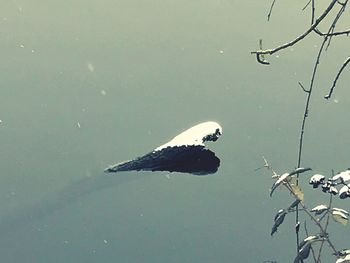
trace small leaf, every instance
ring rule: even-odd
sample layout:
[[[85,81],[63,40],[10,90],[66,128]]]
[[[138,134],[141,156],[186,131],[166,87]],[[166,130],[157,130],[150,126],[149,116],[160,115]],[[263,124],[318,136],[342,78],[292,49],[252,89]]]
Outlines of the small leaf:
[[[337,211],[342,213],[346,215],[347,216],[349,216],[349,212],[343,209],[337,208],[332,208],[333,211]]]
[[[310,243],[311,241],[311,243],[319,239],[319,236],[317,236],[311,235],[313,236],[309,236],[304,239],[299,245],[298,248],[300,249],[304,246],[305,246],[306,243]]]
[[[318,186],[324,182],[325,178],[326,177],[320,174],[316,174],[314,175],[310,178],[309,184],[313,185],[313,188],[317,188]]]
[[[278,227],[282,224],[287,213],[286,210],[282,209],[281,210],[280,209],[276,215],[275,214],[274,222],[275,222],[272,228],[271,232],[271,236],[273,236],[273,234],[277,231]]]
[[[301,188],[297,185],[292,185],[292,190],[296,197],[302,202],[304,202],[304,194]]]
[[[320,215],[324,212],[328,210],[328,207],[327,206],[322,204],[323,205],[319,205],[311,209],[310,211],[315,213],[315,215]]]
[[[299,252],[297,256],[294,261],[294,263],[298,263],[303,260],[307,258],[309,256],[311,248],[311,244],[318,241],[324,240],[325,239],[321,237],[317,235],[318,236],[309,236],[304,239],[299,245],[298,248],[299,248]]]
[[[301,200],[297,199],[288,207],[287,211],[288,209],[288,212],[291,212],[295,206],[296,207],[300,202],[300,201]]]
[[[308,257],[310,253],[311,248],[311,244],[309,243],[307,244],[303,247],[300,249],[299,248],[299,252],[297,256],[294,261],[294,263],[299,263],[300,261],[305,259],[308,258]]]
[[[346,183],[350,181],[350,170],[345,170],[347,171],[344,171],[339,174],[340,176],[341,181],[342,183]]]
[[[271,188],[270,195],[271,197],[273,193],[277,187],[283,183],[283,182],[287,180],[287,179],[290,175],[289,173],[285,173],[281,175],[275,182],[272,186]]]
[[[329,194],[330,193],[334,195],[337,195],[338,194],[338,190],[333,186],[331,186],[329,190]]]
[[[312,170],[311,168],[304,168],[300,167],[298,168],[297,168],[293,171],[289,174],[291,175],[298,174],[304,173],[304,172]]]
[[[343,257],[350,254],[350,249],[343,249],[337,252],[338,253],[334,253],[332,254],[340,257]]]
[[[345,226],[346,224],[347,226],[348,221],[348,217],[343,213],[339,211],[332,211],[332,215],[334,220],[339,223],[340,223]]]
[[[344,199],[348,197],[350,197],[350,189],[348,185],[346,185],[342,187],[339,191],[339,195],[340,199]]]
[[[350,255],[348,254],[342,257],[337,259],[335,263],[350,263]]]
[[[337,174],[330,179],[332,181],[338,181],[338,180],[342,183],[348,183],[350,180],[350,170],[346,170],[346,171],[341,172]]]

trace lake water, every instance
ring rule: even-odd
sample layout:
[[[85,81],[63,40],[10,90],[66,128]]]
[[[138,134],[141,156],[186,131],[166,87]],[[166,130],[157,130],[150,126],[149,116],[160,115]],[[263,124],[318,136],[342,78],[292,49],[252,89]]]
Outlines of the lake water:
[[[270,234],[274,216],[278,209],[287,207],[293,199],[284,191],[276,191],[273,198],[268,197],[272,181],[268,172],[254,169],[262,166],[263,154],[279,173],[296,168],[298,140],[305,95],[298,85],[298,80],[307,85],[320,41],[312,35],[302,43],[269,58],[271,66],[261,66],[249,52],[258,49],[258,39],[263,38],[266,49],[290,40],[302,32],[309,22],[308,11],[301,12],[304,3],[289,3],[277,2],[270,23],[265,20],[271,1],[206,0],[202,1],[164,0],[42,1],[5,0],[1,5],[0,16],[1,39],[0,118],[1,167],[0,200],[0,261],[8,263],[145,262],[261,262],[269,260],[291,262],[295,255],[294,215],[288,215],[279,232],[271,239]],[[348,55],[348,37],[334,39],[328,52],[324,55],[316,83],[306,131],[303,165],[326,175],[349,167],[350,124],[348,115],[350,102],[349,69],[345,70],[331,101],[323,100],[338,69]],[[129,172],[106,176],[102,170],[110,164],[139,156],[166,142],[180,132],[200,122],[209,120],[217,121],[223,126],[223,136],[215,143],[207,144],[222,161],[217,174],[205,176],[160,172]],[[332,228],[333,239],[338,248],[349,248],[349,228],[334,224]],[[328,200],[325,196],[307,186],[309,174],[302,181],[305,191],[305,198],[310,208]],[[337,201],[339,208],[350,209],[349,201]],[[349,25],[349,17],[344,17],[340,25]]]

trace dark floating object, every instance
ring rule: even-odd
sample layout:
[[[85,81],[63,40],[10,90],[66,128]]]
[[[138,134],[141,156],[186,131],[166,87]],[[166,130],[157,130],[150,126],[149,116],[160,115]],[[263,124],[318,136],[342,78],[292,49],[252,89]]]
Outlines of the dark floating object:
[[[167,143],[158,147],[151,152],[141,157],[139,157],[133,160],[120,163],[113,165],[105,169],[106,173],[125,171],[163,171],[187,173],[198,175],[205,175],[214,173],[217,171],[220,164],[220,159],[214,155],[215,153],[205,148],[204,142],[209,141],[216,141],[222,133],[222,128],[217,122],[204,122],[193,127],[183,132],[175,137]]]

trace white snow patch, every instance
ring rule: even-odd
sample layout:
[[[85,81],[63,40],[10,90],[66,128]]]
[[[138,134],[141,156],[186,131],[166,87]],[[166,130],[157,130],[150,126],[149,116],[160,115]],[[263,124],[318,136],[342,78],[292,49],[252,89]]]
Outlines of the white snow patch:
[[[158,151],[168,147],[185,146],[204,146],[204,142],[203,139],[207,136],[215,136],[219,137],[222,133],[222,128],[219,124],[215,122],[210,121],[208,122],[201,123],[199,124],[194,126],[178,135],[171,140],[171,141],[156,148],[154,151]]]

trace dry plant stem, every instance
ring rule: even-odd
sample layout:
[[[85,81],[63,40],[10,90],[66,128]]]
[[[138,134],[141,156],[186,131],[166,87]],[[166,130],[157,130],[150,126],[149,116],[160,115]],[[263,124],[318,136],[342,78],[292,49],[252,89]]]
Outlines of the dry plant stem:
[[[320,261],[321,259],[321,255],[324,243],[326,242],[322,240],[321,243],[318,253],[318,257],[317,262],[322,262]],[[331,215],[330,210],[328,210],[327,213],[327,217],[324,229],[325,229],[326,232],[329,224],[330,215],[330,213]],[[329,202],[328,207],[330,209],[332,205],[332,194],[330,194],[330,198]]]
[[[292,46],[298,42],[303,39],[316,28],[319,24],[327,15],[332,9],[337,2],[337,0],[332,0],[332,1],[328,7],[326,9],[315,21],[307,31],[293,40],[289,42],[277,47],[273,49],[262,50],[251,52],[253,54],[257,54],[257,56],[264,55],[262,54],[267,54],[271,55],[275,53],[288,47]]]
[[[299,145],[298,158],[297,167],[300,167],[301,163],[304,134],[305,126],[308,115],[310,105],[310,101],[314,84],[314,82],[320,59],[322,53],[325,45],[329,37],[325,36],[323,41],[319,50],[313,70],[309,89],[307,93],[307,97],[305,105],[304,113],[301,127],[300,132]],[[298,181],[299,175],[297,175],[297,183],[298,185]]]
[[[326,241],[329,245],[335,254],[337,251],[335,247],[331,241],[330,240],[326,231],[326,230],[321,224],[307,209],[305,205],[301,202],[298,204],[303,208],[301,208],[310,218],[319,228],[321,233],[326,236]],[[299,199],[292,189],[290,184],[287,182],[285,185],[286,187],[293,196],[295,199]],[[327,225],[328,227],[328,224]]]
[[[327,41],[327,36],[325,36],[323,41],[318,53],[315,64],[313,70],[312,77],[310,82],[310,86],[307,95],[307,99],[305,105],[304,113],[301,127],[300,132],[299,145],[298,156],[298,160],[297,167],[300,167],[302,158],[302,154],[304,135],[305,126],[308,115],[313,87],[314,87],[314,81],[319,63],[322,52]],[[296,242],[297,252],[298,250],[298,246],[300,242],[299,235],[298,231],[296,234]],[[299,221],[299,213],[297,209],[296,216],[296,223],[300,222]],[[297,174],[297,179],[296,183],[298,186],[299,182],[299,174]],[[297,207],[298,209],[298,204]]]
[[[311,246],[311,249],[314,261],[315,263],[317,261],[315,253],[313,246]],[[309,236],[308,230],[306,225],[306,221],[304,221],[304,229],[307,237],[308,236]]]
[[[335,26],[343,13],[348,2],[348,0],[341,4],[338,0],[332,0],[328,7],[325,10],[317,19],[314,18],[315,14],[315,0],[310,0],[308,4],[312,3],[311,12],[311,26],[301,35],[289,42],[272,49],[263,50],[260,46],[260,50],[250,53],[256,54],[258,62],[264,64],[269,64],[262,55],[267,54],[271,55],[279,51],[292,46],[302,40],[313,31],[322,35],[323,39],[321,46],[319,49],[313,69],[309,87],[309,89],[305,89],[301,83],[299,83],[303,91],[307,93],[303,117],[301,125],[299,141],[298,160],[297,167],[301,167],[302,154],[303,150],[304,134],[306,122],[308,116],[310,105],[311,97],[314,85],[316,74],[322,53],[325,49],[326,43],[330,44],[332,36],[350,33],[346,31],[340,32],[334,32]],[[300,205],[302,209],[320,229],[321,234],[325,236],[325,240],[336,254],[337,253],[336,249],[330,240],[326,232],[329,220],[329,215],[328,215],[325,229],[320,222],[307,210],[304,204],[301,203],[296,206],[296,225],[299,225],[299,210],[298,206]],[[326,34],[321,33],[317,28],[321,21],[328,15],[335,5],[337,3],[343,6],[342,7],[337,14],[336,18],[333,21]],[[339,71],[335,80],[335,85],[341,73],[350,61],[350,56],[344,63],[342,67]],[[296,227],[296,242],[297,256],[299,253],[299,231]],[[298,199],[297,195],[294,192],[288,182],[284,184],[295,198]],[[320,255],[322,251],[324,241],[323,241],[320,248],[317,261],[315,255],[314,258],[315,262],[320,262]],[[299,174],[297,176],[296,186],[299,184]],[[334,87],[331,88],[330,95],[334,88]]]
[[[340,69],[337,74],[334,81],[333,80],[333,84],[329,92],[324,98],[326,99],[330,99],[331,97],[338,80],[342,72],[345,68],[350,62],[350,57],[348,57],[345,61]]]

